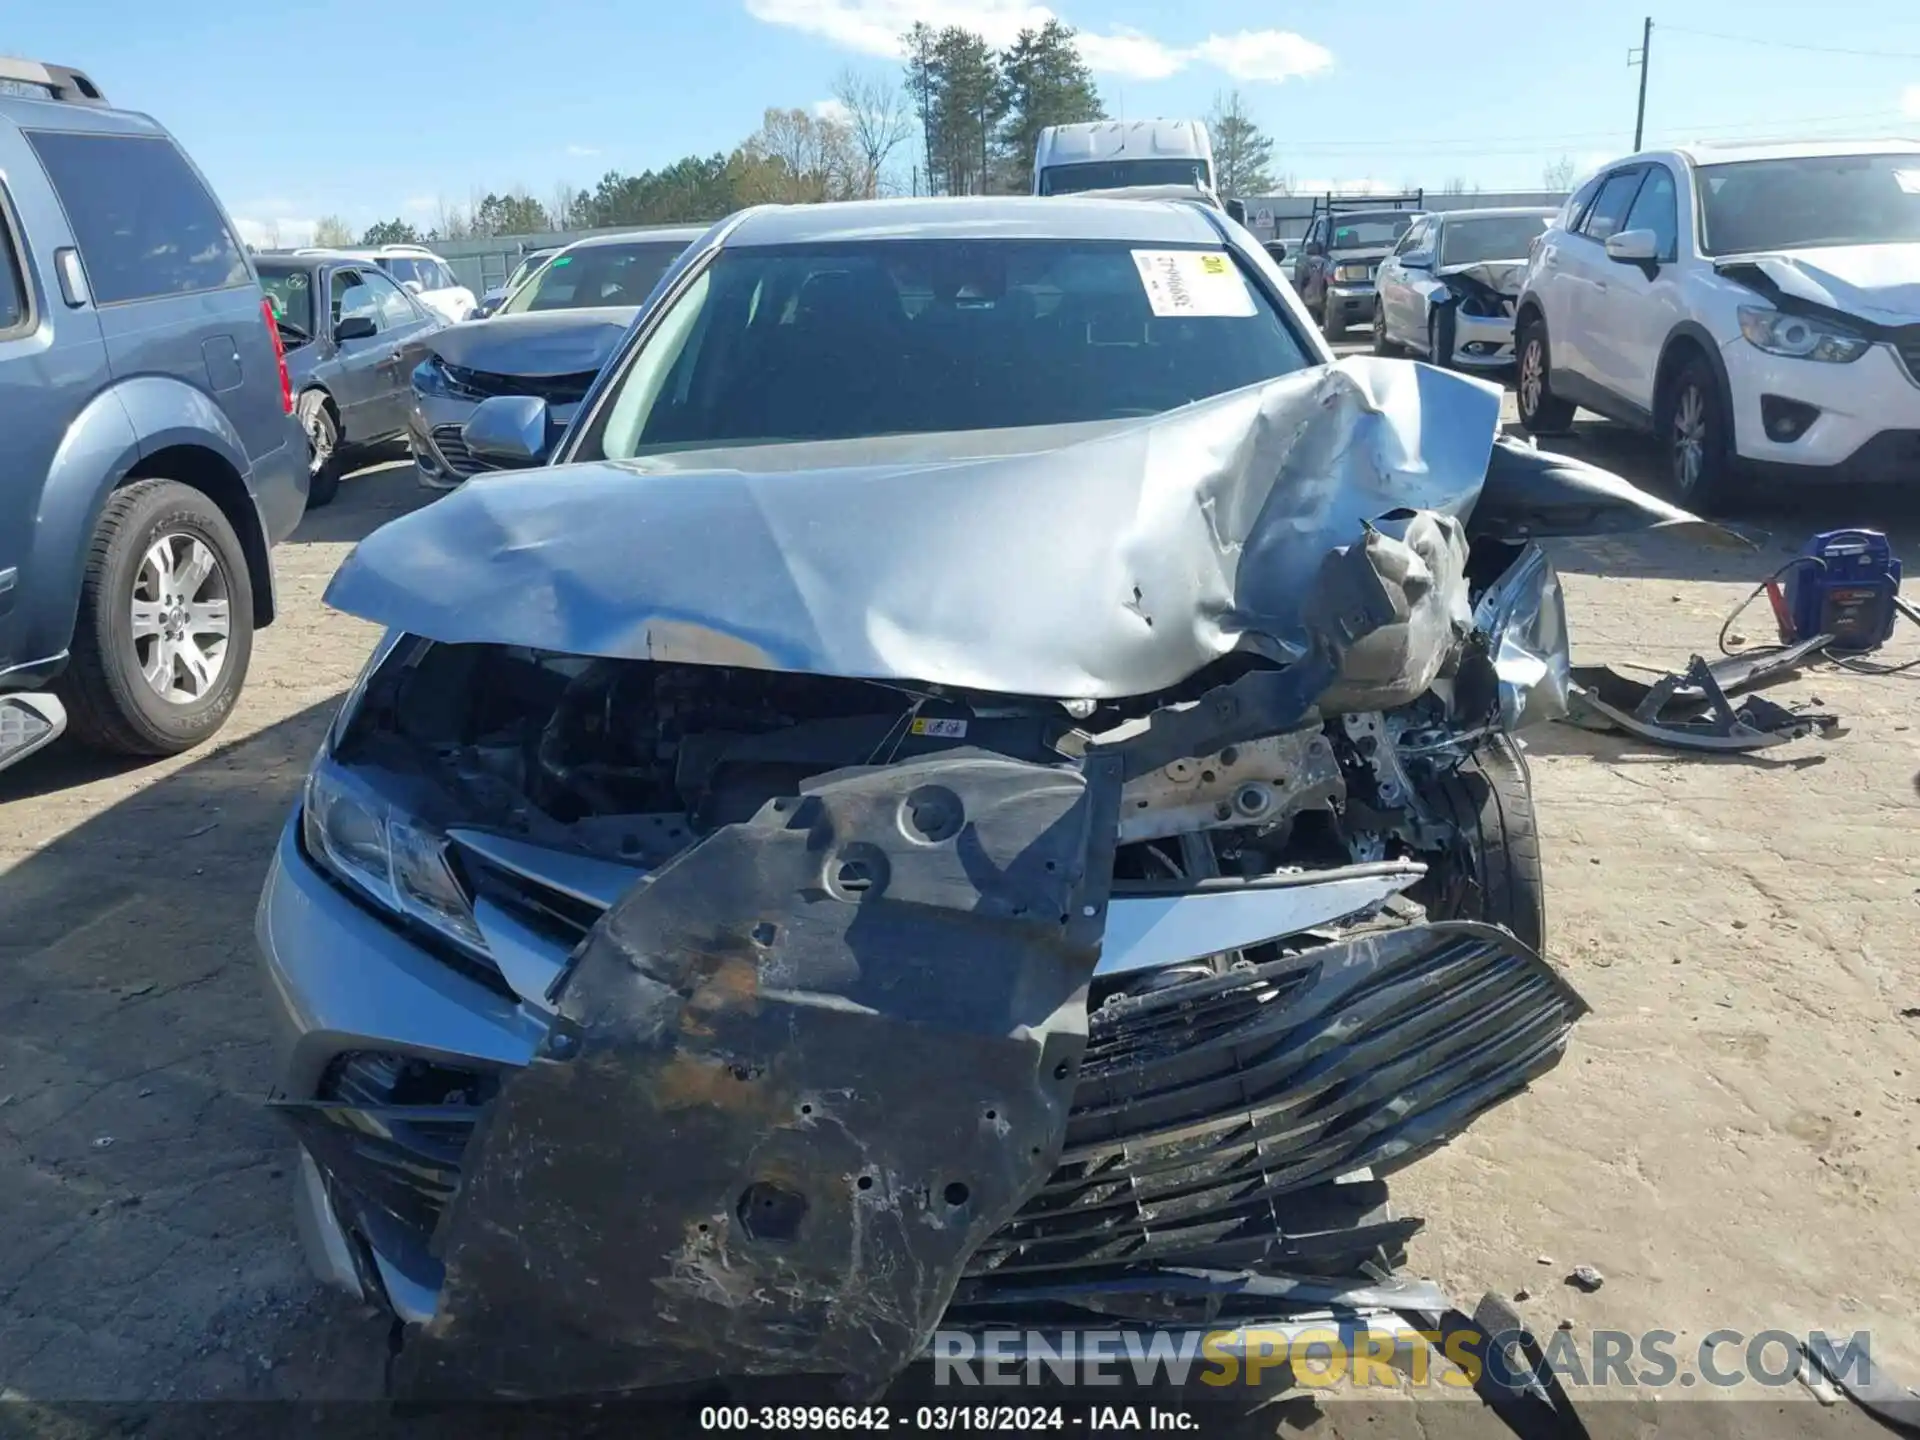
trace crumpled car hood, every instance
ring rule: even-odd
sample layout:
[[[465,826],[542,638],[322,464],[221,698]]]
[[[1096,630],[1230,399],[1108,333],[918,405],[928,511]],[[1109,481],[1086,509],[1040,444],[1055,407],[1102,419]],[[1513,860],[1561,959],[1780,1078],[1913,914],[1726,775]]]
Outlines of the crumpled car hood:
[[[596,307],[509,315],[458,324],[433,334],[430,345],[448,364],[485,373],[534,377],[569,375],[597,371],[618,344],[639,311],[634,307]]]
[[[1499,392],[1487,383],[1422,366],[1356,356],[1146,420],[1006,432],[774,446],[486,476],[369,536],[339,570],[325,597],[336,609],[438,641],[517,645],[569,653],[919,682],[1055,698],[1114,698],[1165,690],[1235,649],[1291,662],[1312,647],[1301,609],[1327,552],[1424,511],[1463,520],[1479,492],[1499,421]]]
[[[1882,324],[1903,325],[1920,321],[1920,243],[1820,247],[1721,258],[1716,266],[1724,271],[1751,264],[1787,296]]]
[[[1440,267],[1435,273],[1437,278],[1465,277],[1487,287],[1500,295],[1515,297],[1520,293],[1528,262],[1522,259],[1516,260],[1473,262]]]

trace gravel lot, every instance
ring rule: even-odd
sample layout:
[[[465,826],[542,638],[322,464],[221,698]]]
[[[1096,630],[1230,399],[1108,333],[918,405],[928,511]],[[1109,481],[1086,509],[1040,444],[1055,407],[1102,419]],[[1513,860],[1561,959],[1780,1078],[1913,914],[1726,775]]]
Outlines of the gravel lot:
[[[1530,736],[1548,867],[1555,955],[1595,1007],[1558,1072],[1397,1183],[1401,1203],[1432,1218],[1413,1262],[1469,1303],[1485,1289],[1532,1294],[1518,1306],[1539,1328],[1665,1328],[1691,1340],[1714,1328],[1871,1330],[1875,1360],[1920,1378],[1920,1342],[1909,1325],[1920,1284],[1920,996],[1916,682],[1820,670],[1776,694],[1844,713],[1851,733],[1749,760],[1679,757],[1557,726]],[[38,1400],[351,1397],[377,1394],[387,1338],[381,1323],[307,1281],[289,1221],[290,1143],[258,1105],[270,1074],[250,922],[265,859],[327,720],[374,638],[371,628],[322,610],[319,594],[356,539],[426,500],[403,459],[362,472],[278,554],[284,619],[259,639],[246,695],[215,750],[130,769],[60,747],[0,778],[0,1196],[11,1239],[0,1251],[0,1388]],[[1811,531],[1863,520],[1893,530],[1910,559],[1920,554],[1920,506],[1854,495],[1741,519],[1763,550],[1730,557],[1639,541],[1559,546],[1579,660],[1674,666],[1714,644],[1722,615]],[[1565,447],[1634,475],[1647,469],[1648,447],[1595,421]],[[1297,1402],[1281,1407],[1280,1428],[1378,1435],[1397,1427]],[[1869,1433],[1855,1413],[1806,1406],[1822,1433]],[[1603,1271],[1605,1288],[1585,1295],[1561,1282],[1575,1263]],[[1745,628],[1757,642],[1770,627],[1762,603]],[[1444,1430],[1479,1419],[1450,1406]],[[1920,653],[1910,629],[1891,654]]]

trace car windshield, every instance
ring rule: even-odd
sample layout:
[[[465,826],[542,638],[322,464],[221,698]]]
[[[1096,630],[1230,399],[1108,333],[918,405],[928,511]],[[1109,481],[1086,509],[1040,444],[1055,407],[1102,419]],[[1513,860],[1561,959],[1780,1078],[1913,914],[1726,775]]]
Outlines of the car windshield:
[[[1527,259],[1534,241],[1545,229],[1552,217],[1548,215],[1449,219],[1443,228],[1439,263],[1443,266]]]
[[[1047,195],[1064,195],[1100,190],[1161,185],[1206,186],[1209,182],[1207,163],[1199,158],[1179,159],[1135,159],[1047,166],[1042,173],[1040,192]]]
[[[1360,214],[1339,216],[1333,222],[1333,236],[1330,248],[1335,251],[1387,247],[1394,245],[1411,225],[1416,216],[1410,213],[1391,212],[1377,215]]]
[[[502,286],[503,293],[510,294],[544,263],[555,252],[542,252],[525,257],[516,266]]]
[[[1920,241],[1920,155],[1908,153],[1802,157],[1701,166],[1698,172],[1701,201],[1701,251],[1709,256],[1797,248]]]
[[[543,268],[511,295],[500,311],[507,314],[601,306],[637,306],[643,303],[663,274],[686,247],[683,241],[588,246],[556,255]]]
[[[260,283],[279,320],[298,329],[310,338],[314,333],[312,283],[309,271],[303,268],[263,264],[257,265]]]
[[[427,257],[388,256],[380,259],[378,263],[397,283],[404,285],[410,282],[417,282],[424,292],[449,288],[451,281],[437,260]]]
[[[1304,368],[1314,361],[1271,303],[1221,249],[1083,241],[993,241],[922,240],[724,250],[662,316],[619,382],[599,443],[608,458],[709,446],[997,429],[1149,416]]]

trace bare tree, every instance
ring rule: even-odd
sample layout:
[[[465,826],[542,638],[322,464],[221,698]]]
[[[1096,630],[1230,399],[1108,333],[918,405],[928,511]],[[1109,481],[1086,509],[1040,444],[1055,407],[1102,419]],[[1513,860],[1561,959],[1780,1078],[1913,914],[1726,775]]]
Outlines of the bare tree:
[[[437,199],[435,235],[442,240],[456,240],[466,238],[470,232],[470,225],[467,216],[457,205],[451,204],[444,196]]]
[[[1544,168],[1542,178],[1544,189],[1550,192],[1562,192],[1570,190],[1577,173],[1577,166],[1571,158],[1564,155]]]
[[[874,198],[882,192],[884,170],[891,155],[912,133],[915,117],[912,100],[901,88],[881,76],[861,74],[849,68],[839,73],[832,91],[843,113],[839,118],[849,133],[860,166],[854,185],[858,198]]]
[[[269,219],[263,223],[263,239],[265,243],[262,248],[270,250],[278,250],[282,244],[281,228],[278,219]]]
[[[752,167],[750,187],[756,202],[807,203],[854,198],[863,182],[863,154],[858,150],[851,126],[835,118],[816,118],[803,110],[771,108],[764,112],[762,127],[741,146],[741,156]]]
[[[572,213],[577,192],[568,182],[561,181],[554,184],[547,207],[549,218],[554,231],[571,230],[574,218]]]
[[[1448,195],[1461,195],[1467,193],[1467,181],[1461,177],[1454,177],[1447,180],[1442,188],[1442,193]]]
[[[322,216],[316,223],[314,238],[315,246],[336,248],[350,246],[354,243],[354,234],[341,217],[334,215]]]

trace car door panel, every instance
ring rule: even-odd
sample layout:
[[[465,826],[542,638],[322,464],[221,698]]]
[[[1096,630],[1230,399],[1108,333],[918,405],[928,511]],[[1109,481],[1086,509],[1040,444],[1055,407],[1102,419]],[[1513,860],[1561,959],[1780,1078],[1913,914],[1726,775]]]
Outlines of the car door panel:
[[[1596,331],[1607,324],[1608,293],[1616,267],[1604,252],[1604,240],[1621,229],[1644,175],[1644,165],[1621,166],[1608,174],[1575,232],[1567,236],[1558,259],[1569,310],[1565,324],[1549,330],[1552,369],[1604,387],[1605,353],[1611,342]]]
[[[1414,252],[1427,232],[1426,222],[1418,221],[1410,228],[1376,272],[1376,295],[1381,311],[1383,332],[1391,343],[1404,343],[1409,335],[1409,327],[1412,283],[1419,277],[1401,265],[1402,256]]]
[[[412,370],[426,355],[425,337],[429,324],[423,309],[384,274],[368,274],[362,278],[373,291],[380,328],[374,366],[374,387],[368,410],[369,439],[400,433],[407,423]]]
[[[1649,266],[1600,258],[1604,270],[1603,301],[1587,339],[1595,380],[1637,411],[1651,416],[1655,374],[1663,341],[1680,317],[1672,267],[1677,255],[1677,195],[1675,177],[1665,164],[1652,163],[1619,230],[1652,230],[1659,240],[1661,261]]]
[[[359,339],[335,340],[340,375],[336,400],[341,412],[343,442],[356,444],[368,442],[379,433],[379,365],[385,342],[379,334]],[[376,271],[334,270],[329,285],[331,319],[336,335],[343,320],[355,316],[368,316],[378,324],[377,301],[367,277]]]

